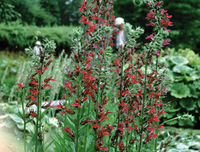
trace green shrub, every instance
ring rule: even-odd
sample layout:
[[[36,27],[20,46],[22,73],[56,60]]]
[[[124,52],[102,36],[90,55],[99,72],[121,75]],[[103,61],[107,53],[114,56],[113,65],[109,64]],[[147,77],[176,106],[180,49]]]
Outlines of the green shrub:
[[[165,56],[164,59],[160,60],[161,63],[165,64],[168,68],[168,72],[167,77],[172,81],[169,85],[169,92],[164,100],[166,103],[170,101],[170,106],[168,106],[166,112],[168,112],[168,115],[166,116],[166,120],[172,118],[177,116],[175,115],[183,115],[184,113],[188,113],[194,115],[195,117],[195,121],[194,123],[190,122],[185,123],[184,124],[182,120],[177,120],[169,122],[168,125],[176,125],[188,127],[198,127],[198,123],[200,122],[200,116],[199,118],[200,112],[199,113],[200,107],[200,72],[200,57],[196,54],[192,50],[187,48],[185,49],[179,49],[178,51],[173,48],[172,49],[168,48],[169,55]]]
[[[17,48],[21,50],[29,46],[33,46],[37,39],[40,40],[42,40],[46,38],[53,40],[56,42],[57,48],[56,50],[61,50],[65,49],[68,54],[70,50],[69,51],[71,40],[71,34],[73,30],[74,27],[70,26],[64,26],[44,27],[40,27],[34,26],[22,25],[16,22],[12,22],[14,23],[8,25],[4,24],[5,23],[0,24],[0,44],[6,45],[6,47]],[[60,53],[59,51],[56,52]]]

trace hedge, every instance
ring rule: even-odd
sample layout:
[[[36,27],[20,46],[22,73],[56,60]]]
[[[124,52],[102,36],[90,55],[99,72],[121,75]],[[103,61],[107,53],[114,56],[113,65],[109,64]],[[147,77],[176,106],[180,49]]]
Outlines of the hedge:
[[[14,23],[7,25],[1,22],[0,27],[0,45],[1,49],[9,47],[9,49],[16,50],[25,50],[23,49],[29,46],[33,47],[37,39],[41,41],[46,38],[51,39],[55,41],[57,45],[57,49],[56,50],[58,53],[64,49],[65,49],[67,53],[70,53],[71,37],[72,32],[75,27],[71,26],[64,26],[44,27],[40,27],[27,25],[23,25],[16,23]]]

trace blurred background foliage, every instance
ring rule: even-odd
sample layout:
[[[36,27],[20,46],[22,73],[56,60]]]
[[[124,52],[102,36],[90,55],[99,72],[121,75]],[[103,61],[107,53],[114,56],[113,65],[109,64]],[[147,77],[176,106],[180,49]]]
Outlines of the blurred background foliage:
[[[1,0],[0,5],[0,22],[1,26],[0,31],[0,42],[1,50],[9,46],[11,50],[23,50],[24,46],[31,45],[35,35],[30,35],[29,32],[33,27],[33,31],[30,32],[34,33],[34,26],[38,26],[38,31],[44,32],[39,28],[50,27],[54,26],[54,32],[59,33],[58,38],[62,34],[62,39],[54,39],[58,43],[57,51],[64,49],[69,52],[70,43],[65,43],[66,41],[65,37],[70,37],[71,29],[65,30],[64,29],[62,33],[59,32],[62,29],[58,26],[78,26],[79,22],[80,14],[78,13],[78,9],[82,1],[80,0],[56,0],[58,1],[50,0]],[[197,53],[199,53],[200,41],[200,20],[199,22],[200,14],[200,0],[164,0],[164,8],[168,11],[170,15],[173,15],[172,21],[174,25],[171,29],[171,42],[173,48],[180,49],[189,48],[193,50]],[[148,9],[145,4],[139,5],[137,3],[133,3],[133,0],[116,0],[114,8],[115,13],[116,17],[120,16],[135,27],[140,26],[144,27],[147,32],[151,33],[151,27],[145,27],[146,24],[148,24],[145,18],[147,13]],[[29,31],[21,29],[21,41],[25,45],[14,43],[10,46],[10,39],[18,39],[18,35],[12,36],[12,33],[16,30],[6,26],[10,24],[12,26],[18,26],[18,24],[22,25],[22,28],[27,28],[27,26],[30,26]],[[31,36],[27,39],[26,35]],[[48,29],[50,33],[52,29]],[[5,38],[5,31],[7,36]],[[143,39],[144,37],[147,35],[143,35]],[[5,29],[9,28],[9,30]]]
[[[23,77],[30,67],[27,58],[24,54],[24,48],[31,46],[33,47],[36,40],[42,41],[45,37],[54,40],[58,46],[56,50],[58,57],[54,62],[54,63],[49,71],[54,73],[59,80],[59,84],[62,84],[63,76],[60,69],[64,70],[71,62],[62,50],[65,49],[66,53],[70,54],[71,40],[71,36],[73,29],[79,25],[80,14],[78,13],[78,9],[82,1],[80,0],[1,0],[0,3],[0,65],[0,101],[18,101],[19,94],[14,83],[22,81]],[[167,97],[162,100],[170,105],[167,109],[168,114],[165,119],[167,120],[186,113],[194,114],[196,120],[193,122],[181,120],[170,121],[167,125],[173,125],[178,126],[199,128],[200,118],[199,114],[200,108],[200,59],[199,55],[200,39],[199,35],[200,33],[200,0],[164,0],[164,7],[173,17],[171,20],[174,25],[171,29],[171,47],[163,51],[169,51],[168,55],[160,59],[159,62],[167,65],[167,75],[169,82],[168,86],[169,90]],[[145,19],[148,9],[145,4],[138,5],[131,0],[116,0],[114,8],[116,18],[117,17],[123,17],[125,21],[130,23],[134,28],[140,26],[145,28],[146,34],[150,34],[152,28],[144,26],[149,23]],[[52,93],[47,89],[46,95],[54,94],[54,99],[59,99],[63,88],[56,86]],[[143,35],[140,40],[143,41],[147,35]]]

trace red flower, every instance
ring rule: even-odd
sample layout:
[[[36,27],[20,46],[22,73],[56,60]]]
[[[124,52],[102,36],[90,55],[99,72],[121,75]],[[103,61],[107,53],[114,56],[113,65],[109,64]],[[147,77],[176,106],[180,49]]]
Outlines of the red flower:
[[[148,114],[153,113],[157,112],[156,111],[155,106],[150,105],[152,106],[151,107],[149,111],[148,110]]]
[[[162,15],[167,12],[167,10],[161,9],[161,15]]]
[[[45,109],[49,107],[50,107],[51,101],[50,99],[50,102],[48,104],[44,105],[42,105],[42,108]]]
[[[31,92],[33,94],[38,95],[39,91],[35,90],[29,90],[29,92]]]
[[[66,98],[66,94],[65,94],[60,98],[64,99],[63,98],[65,99]]]
[[[155,127],[155,129],[157,129],[162,128],[160,129],[165,130],[163,129],[164,127],[162,123],[160,126]]]
[[[81,8],[79,8],[79,12],[83,12],[84,11],[82,10],[87,11],[87,9],[85,5],[85,3],[84,1],[81,5]]]
[[[61,131],[69,133],[73,138],[74,134],[74,132],[73,134],[69,127],[67,127],[63,130]]]
[[[97,128],[101,128],[100,127],[97,123],[97,120],[93,121],[94,120],[89,120],[86,122],[92,123],[94,124],[90,127],[93,128],[96,130]]]
[[[161,1],[153,3],[156,5],[154,6],[160,6],[164,3]]]
[[[153,27],[157,25],[151,21],[150,22],[150,23],[146,25],[149,26],[153,26]]]
[[[71,106],[80,107],[81,107],[80,104],[80,98],[78,98],[78,101],[76,97],[75,96],[75,103],[71,104]]]
[[[37,117],[37,115],[33,109],[30,109],[28,114],[26,114],[26,118],[30,117],[29,116],[33,117]]]
[[[33,105],[33,104],[38,105],[38,102],[32,101],[34,102],[28,103],[27,102],[26,107],[29,107]]]
[[[20,89],[24,87],[24,85],[23,81],[20,83],[15,83],[18,85],[18,89]]]
[[[149,39],[153,41],[154,39],[154,35],[152,33],[151,35],[146,37],[145,39]]]
[[[124,147],[125,149],[123,142],[121,141],[119,141],[118,146],[120,150],[120,151],[124,151]]]
[[[62,107],[62,109],[66,109],[60,113],[62,115],[66,113],[66,112],[70,114],[75,114],[75,112],[69,109],[65,106],[66,107]]]
[[[166,45],[170,45],[170,42],[169,44],[168,39],[165,39],[163,45],[165,46]]]
[[[44,80],[44,82],[48,83],[50,81],[57,81],[53,79],[52,80],[52,75],[51,77]]]
[[[147,20],[154,19],[156,17],[154,12],[150,11],[150,13],[148,13],[146,18]]]
[[[42,72],[41,72],[40,68],[34,71],[34,72],[38,73],[40,76]]]
[[[118,127],[117,129],[121,131],[125,131],[126,130],[122,128],[125,127],[124,124],[124,122],[123,122],[120,124],[119,122]]]
[[[165,112],[164,112],[162,108],[162,111],[158,113],[158,115],[163,114],[169,114]]]
[[[36,100],[38,98],[33,97],[35,96],[29,95],[31,96],[27,96],[26,99]]]
[[[159,121],[160,116],[159,118],[156,114],[153,114],[153,115],[149,121],[150,122],[155,122],[153,121],[159,122],[160,120]]]
[[[89,119],[89,116],[87,119],[81,122],[81,125],[86,125],[84,124],[88,123]]]
[[[52,108],[57,108],[55,107],[60,108],[64,109],[65,107],[60,103],[59,105],[53,106],[49,106]]]
[[[138,141],[139,143],[139,140],[135,138],[135,139],[130,140],[129,143],[132,144],[135,142],[133,141]]]

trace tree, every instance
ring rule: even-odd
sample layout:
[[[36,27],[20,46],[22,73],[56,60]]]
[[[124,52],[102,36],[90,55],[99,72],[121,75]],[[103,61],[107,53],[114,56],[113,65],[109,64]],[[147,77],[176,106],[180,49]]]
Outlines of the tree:
[[[41,7],[45,9],[44,10],[56,18],[57,21],[55,22],[58,24],[62,23],[61,22],[60,14],[60,10],[58,1],[54,0],[40,0]]]
[[[196,52],[199,53],[200,41],[200,20],[199,22],[200,14],[200,1],[198,0],[163,0],[164,2],[164,7],[171,13],[169,14],[173,16],[172,21],[174,26],[171,29],[171,36],[170,36],[172,43],[171,47],[180,48],[185,48],[187,47],[192,49]],[[120,1],[121,0],[116,0],[114,9],[116,17],[120,16],[125,18],[125,22],[126,21],[130,23],[134,26],[143,26],[148,23],[146,22],[144,17],[147,13],[146,8],[144,4],[138,5],[135,4],[140,4],[141,0],[134,0],[136,3],[133,3],[133,0],[126,0]],[[149,31],[149,28],[145,28],[146,31]]]
[[[173,16],[172,21],[174,25],[171,32],[172,36],[173,37],[171,37],[174,44],[176,44],[176,48],[177,47],[181,48],[188,47],[195,50],[199,54],[198,47],[200,47],[200,36],[199,38],[200,32],[200,20],[199,22],[200,14],[200,1],[198,0],[189,0],[191,1],[185,0],[164,0],[166,8]]]
[[[9,4],[7,0],[2,0],[0,3],[0,22],[3,22],[8,23],[10,21],[18,19],[21,17],[21,14],[20,14],[16,11],[13,9],[16,7],[11,4]]]

